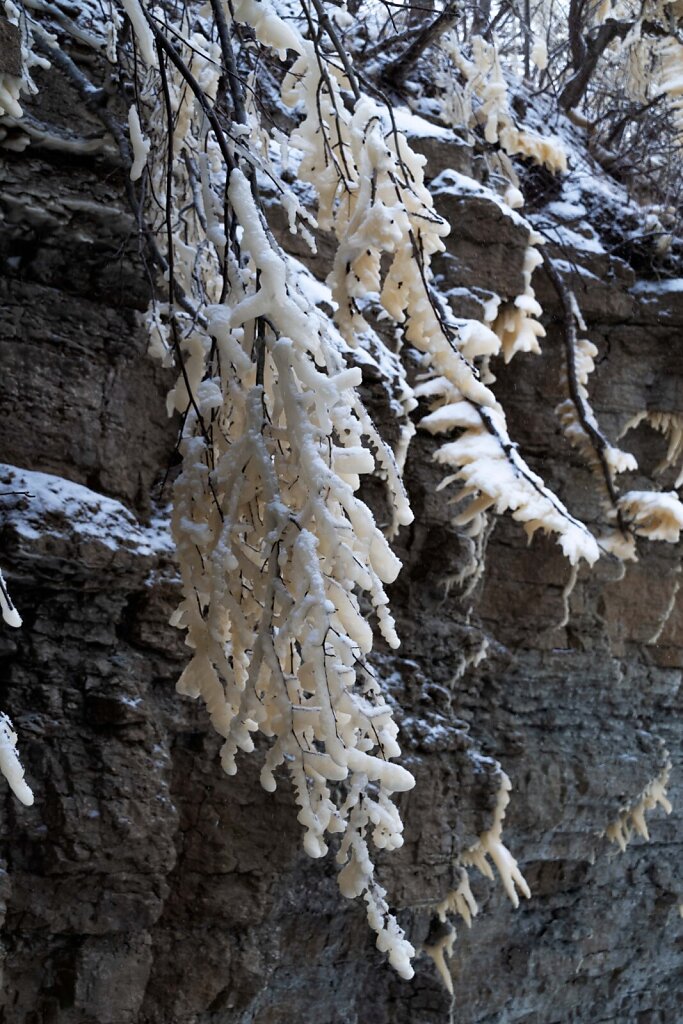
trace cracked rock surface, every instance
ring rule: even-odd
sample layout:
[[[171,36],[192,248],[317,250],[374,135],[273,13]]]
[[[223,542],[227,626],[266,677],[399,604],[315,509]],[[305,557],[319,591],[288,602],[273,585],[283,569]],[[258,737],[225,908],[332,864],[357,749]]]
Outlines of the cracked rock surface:
[[[243,757],[235,779],[220,773],[215,736],[202,709],[173,691],[186,657],[181,634],[167,624],[177,597],[176,569],[151,508],[175,446],[177,424],[164,413],[168,379],[150,362],[138,316],[148,296],[120,175],[105,152],[79,156],[35,145],[24,153],[2,155],[0,202],[0,411],[0,556],[25,627],[0,630],[0,706],[13,717],[36,803],[25,809],[0,786],[1,1022],[7,1024],[462,1024],[671,1024],[680,1018],[683,965],[681,790],[683,608],[675,604],[654,644],[669,605],[680,555],[667,545],[650,545],[624,574],[609,560],[580,575],[562,628],[568,567],[553,542],[538,537],[531,546],[509,518],[498,522],[487,543],[485,575],[469,600],[447,583],[467,560],[467,543],[455,528],[428,437],[417,436],[405,472],[417,520],[396,542],[405,567],[391,593],[402,645],[399,653],[377,652],[378,673],[398,707],[405,761],[418,785],[401,799],[407,839],[402,850],[380,860],[380,875],[413,942],[426,942],[434,907],[455,883],[454,861],[490,824],[502,766],[514,785],[503,834],[531,886],[532,898],[514,912],[500,886],[471,874],[480,912],[470,931],[458,921],[451,1000],[427,955],[418,959],[413,983],[398,980],[374,949],[361,905],[338,895],[333,859],[312,862],[303,854],[289,782],[269,796],[258,785],[259,756]],[[683,294],[644,287],[626,261],[574,251],[577,296],[600,354],[591,386],[595,409],[613,436],[638,409],[683,410]],[[558,299],[539,273],[533,281],[549,319],[542,357],[521,355],[499,373],[498,394],[509,413],[511,433],[535,467],[578,514],[595,518],[597,498],[587,473],[560,435],[552,410],[561,399]],[[476,196],[453,209],[454,232],[440,270],[456,288],[518,289],[526,238],[517,229],[502,237],[499,208]],[[672,815],[650,815],[651,843],[635,840],[621,855],[601,835],[661,769],[670,753]],[[78,484],[69,516],[30,503],[31,471]],[[643,425],[629,437],[643,465],[652,467],[662,455],[662,438]],[[73,100],[65,86],[61,104],[53,89],[40,116],[56,120]],[[366,381],[374,413],[381,417],[382,387]],[[435,170],[449,166],[441,142]],[[475,167],[459,152],[457,167]]]

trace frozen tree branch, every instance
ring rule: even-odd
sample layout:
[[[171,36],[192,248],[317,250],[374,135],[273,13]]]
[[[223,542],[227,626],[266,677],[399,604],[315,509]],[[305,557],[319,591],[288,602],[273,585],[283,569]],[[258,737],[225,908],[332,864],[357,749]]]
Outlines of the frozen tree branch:
[[[400,83],[424,53],[438,41],[441,36],[452,28],[458,18],[460,10],[459,0],[448,0],[443,9],[432,22],[421,31],[399,57],[386,64],[382,72],[382,78],[388,83]]]
[[[542,252],[544,268],[561,302],[563,314],[563,331],[566,366],[566,375],[570,398],[580,426],[599,465],[605,487],[611,503],[616,512],[620,530],[626,535],[627,528],[618,506],[618,496],[614,483],[615,463],[614,450],[601,431],[588,404],[586,388],[580,381],[577,366],[577,355],[578,341],[576,327],[576,302],[562,278],[553,261],[546,252]]]

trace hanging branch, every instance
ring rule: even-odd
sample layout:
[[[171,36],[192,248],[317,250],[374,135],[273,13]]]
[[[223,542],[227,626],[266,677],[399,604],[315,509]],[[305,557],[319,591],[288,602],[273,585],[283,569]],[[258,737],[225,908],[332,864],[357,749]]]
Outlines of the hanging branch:
[[[422,31],[399,57],[386,65],[382,72],[381,78],[387,83],[398,84],[404,80],[408,72],[427,49],[435,43],[442,35],[453,27],[460,13],[459,0],[449,0],[441,13]]]
[[[65,74],[89,108],[94,112],[116,143],[124,172],[124,185],[127,199],[139,230],[143,236],[152,262],[164,273],[169,273],[169,263],[159,248],[156,238],[144,214],[130,175],[133,163],[129,142],[117,118],[106,106],[104,90],[94,85],[91,81],[69,56],[53,42],[39,24],[34,24],[36,47],[48,56],[51,63]],[[179,306],[192,317],[197,317],[197,312],[177,279],[173,284],[175,297]]]
[[[325,10],[321,0],[311,0],[318,16],[320,26],[324,29],[328,36],[342,62],[345,71],[352,91],[356,100],[360,100],[361,94],[354,70],[349,59],[345,48],[339,37],[337,32],[331,20]]]
[[[563,314],[563,332],[568,390],[582,428],[595,454],[610,502],[615,512],[619,528],[625,536],[629,534],[629,528],[624,519],[613,477],[613,470],[607,458],[607,453],[614,448],[598,427],[591,409],[581,393],[581,389],[578,378],[576,360],[577,339],[575,306],[570,292],[550,256],[541,249],[545,270],[561,302]]]
[[[228,27],[221,0],[211,0],[211,6],[214,16],[218,33],[226,73],[233,104],[235,119],[239,124],[247,125],[247,118],[242,85],[238,75]]]

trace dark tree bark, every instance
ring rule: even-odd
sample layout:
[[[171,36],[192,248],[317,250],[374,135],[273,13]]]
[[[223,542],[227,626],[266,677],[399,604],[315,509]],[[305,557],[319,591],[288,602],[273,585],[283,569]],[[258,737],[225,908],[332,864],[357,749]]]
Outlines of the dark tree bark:
[[[403,52],[399,57],[387,64],[383,71],[382,76],[386,82],[400,83],[426,50],[430,47],[447,31],[454,25],[459,15],[459,4],[456,0],[452,0],[444,6],[440,14],[421,30],[413,41]]]
[[[633,26],[633,22],[625,22],[609,19],[598,28],[597,32],[587,36],[583,32],[580,21],[583,5],[580,1],[572,4],[570,15],[570,45],[574,70],[573,74],[561,91],[559,99],[560,106],[565,110],[569,110],[577,106],[585,94],[602,55],[611,42],[617,38],[625,38]]]

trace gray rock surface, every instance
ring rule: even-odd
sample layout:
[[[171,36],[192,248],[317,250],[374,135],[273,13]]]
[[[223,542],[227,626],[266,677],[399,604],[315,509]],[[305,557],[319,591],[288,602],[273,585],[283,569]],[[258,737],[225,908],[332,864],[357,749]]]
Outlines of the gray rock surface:
[[[671,1024],[681,1019],[683,968],[681,781],[683,611],[676,605],[657,643],[648,644],[668,606],[680,555],[668,546],[652,544],[624,574],[608,559],[580,574],[566,627],[560,628],[568,568],[553,542],[538,537],[529,548],[518,525],[502,519],[489,538],[484,579],[469,600],[446,584],[468,557],[430,458],[434,440],[418,436],[406,472],[417,522],[397,540],[405,569],[391,592],[403,644],[400,653],[377,652],[378,671],[400,708],[405,759],[419,785],[402,799],[407,844],[381,862],[381,877],[411,938],[419,945],[428,937],[433,908],[454,883],[454,860],[490,824],[501,764],[514,784],[504,834],[532,889],[532,898],[514,911],[499,885],[472,877],[481,912],[470,931],[460,922],[453,960],[455,995],[449,998],[428,956],[419,957],[414,982],[399,981],[374,949],[361,906],[338,895],[333,860],[312,863],[303,853],[288,781],[270,796],[258,786],[258,756],[243,757],[236,779],[220,774],[215,738],[200,707],[173,692],[185,658],[182,636],[167,624],[178,593],[169,553],[144,547],[150,506],[173,454],[177,425],[165,417],[163,375],[150,364],[136,315],[148,295],[119,175],[104,156],[75,156],[37,146],[1,164],[0,323],[2,462],[25,469],[49,472],[118,500],[135,516],[129,541],[89,535],[76,521],[47,521],[43,536],[21,528],[31,514],[29,497],[11,494],[13,472],[0,473],[0,556],[25,623],[21,632],[0,628],[0,706],[14,718],[36,803],[25,809],[1,785],[2,1024],[448,1024]],[[626,262],[573,252],[572,260],[585,268],[577,294],[601,355],[592,387],[596,410],[612,434],[639,408],[681,411],[683,294],[640,291]],[[557,298],[541,277],[535,282],[548,314],[549,334],[541,357],[518,356],[512,368],[495,367],[513,435],[532,462],[580,515],[596,516],[595,492],[587,473],[561,437],[552,410],[561,396]],[[513,295],[526,240],[502,221],[496,207],[476,199],[458,204],[446,257],[453,288],[482,286]],[[665,746],[671,754],[673,815],[651,814],[651,843],[635,840],[621,856],[600,834],[662,768]],[[662,457],[663,441],[644,425],[632,437],[645,466]],[[386,401],[381,385],[367,381],[375,415]],[[484,640],[489,656],[474,666]]]

